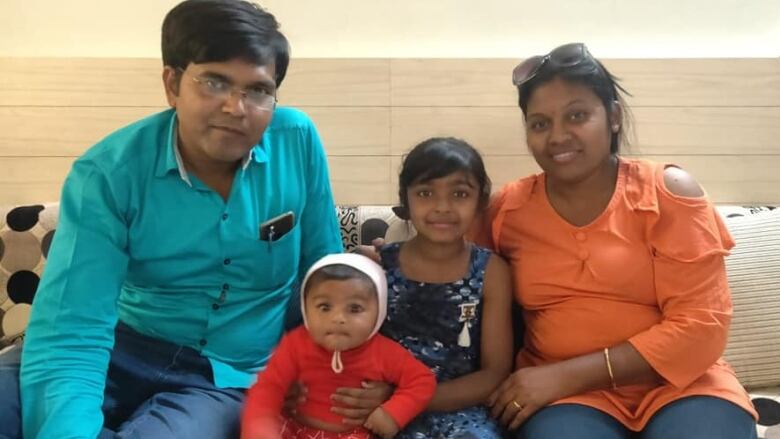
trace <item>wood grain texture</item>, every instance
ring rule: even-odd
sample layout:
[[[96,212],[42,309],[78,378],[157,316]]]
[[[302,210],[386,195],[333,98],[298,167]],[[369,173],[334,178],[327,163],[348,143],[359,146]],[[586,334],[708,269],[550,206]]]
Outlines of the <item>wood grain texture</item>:
[[[164,109],[163,107],[0,107],[0,156],[12,157],[35,156],[77,156],[104,137],[121,127]],[[328,154],[337,156],[348,155],[388,155],[390,130],[389,111],[387,107],[308,107],[304,110],[310,115],[317,126]]]
[[[166,105],[162,80],[162,64],[160,60],[148,59],[33,58],[0,58],[0,69],[4,76],[0,84],[0,106],[41,106],[160,107]],[[279,102],[284,105],[309,106],[387,106],[389,102],[389,59],[302,59],[291,62],[287,76],[279,90]]]
[[[509,75],[517,60],[505,59],[295,59],[279,92],[280,104],[300,107],[312,117],[320,132],[330,163],[334,192],[339,203],[384,204],[395,203],[397,175],[402,155],[417,143],[431,136],[454,136],[466,139],[481,150],[495,186],[538,170],[525,145],[523,123]],[[635,131],[634,142],[624,153],[679,164],[693,173],[716,202],[742,204],[780,204],[779,176],[780,162],[780,59],[623,59],[604,62],[633,94],[629,101],[633,109]],[[115,129],[166,108],[161,81],[161,61],[150,59],[0,58],[4,79],[0,80],[0,203],[57,201],[62,183],[73,159]]]
[[[780,107],[641,107],[633,110],[633,140],[625,152],[637,154],[700,155],[763,155],[780,154]],[[417,143],[431,136],[454,136],[469,141],[485,155],[501,155],[526,154],[526,147],[522,113],[517,107],[393,107],[391,113],[391,150],[394,155],[403,154]]]
[[[605,60],[604,64],[613,74],[622,80],[625,87],[633,96],[628,101],[633,107],[650,106],[780,106],[780,59],[638,59],[634,60]],[[516,106],[517,94],[511,80],[511,72],[517,61],[502,59],[392,59],[391,64],[391,101],[393,106]]]

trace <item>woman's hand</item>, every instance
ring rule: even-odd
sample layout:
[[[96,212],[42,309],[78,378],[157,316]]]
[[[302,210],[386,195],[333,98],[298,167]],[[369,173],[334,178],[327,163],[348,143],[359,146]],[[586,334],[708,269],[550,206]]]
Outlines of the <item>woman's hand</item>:
[[[346,424],[360,426],[364,424],[371,413],[383,403],[388,400],[394,390],[392,386],[383,382],[362,382],[362,388],[337,388],[336,393],[331,396],[332,400],[340,404],[339,406],[332,406],[331,411],[344,417],[343,422]]]
[[[518,428],[522,423],[538,410],[557,400],[567,396],[565,389],[566,379],[554,364],[543,366],[522,368],[512,374],[490,395],[487,402],[491,409],[491,415],[511,430]]]

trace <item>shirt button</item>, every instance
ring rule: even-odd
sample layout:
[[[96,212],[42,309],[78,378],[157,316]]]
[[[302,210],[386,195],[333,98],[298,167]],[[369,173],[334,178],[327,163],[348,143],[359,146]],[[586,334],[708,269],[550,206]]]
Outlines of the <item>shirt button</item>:
[[[583,260],[583,261],[587,259],[589,255],[589,251],[583,249],[578,251],[578,255],[579,259]]]
[[[582,242],[586,241],[587,237],[585,233],[583,232],[577,232],[575,235],[576,240]]]
[[[224,265],[230,265],[231,261],[229,258],[227,258],[223,261]]]
[[[216,311],[217,310],[220,308],[219,304],[215,304],[217,303],[213,304],[212,305],[212,309]]]
[[[224,221],[228,219],[229,215],[226,213],[224,213],[221,217],[222,220]]]
[[[223,283],[222,289],[226,291],[230,289],[230,285],[226,283],[224,285]]]
[[[205,339],[200,339],[199,341],[199,345],[201,346],[205,346],[207,344],[207,340]]]

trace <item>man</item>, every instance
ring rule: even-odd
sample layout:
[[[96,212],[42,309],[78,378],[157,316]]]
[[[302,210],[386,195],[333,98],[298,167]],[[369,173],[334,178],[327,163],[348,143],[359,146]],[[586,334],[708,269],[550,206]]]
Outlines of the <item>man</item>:
[[[21,358],[20,389],[24,436],[29,438],[136,437],[224,438],[236,435],[245,389],[250,386],[282,334],[285,311],[295,284],[309,266],[323,255],[342,251],[324,150],[312,122],[298,110],[276,107],[276,93],[284,78],[289,60],[288,43],[273,16],[254,4],[239,0],[187,0],[169,11],[162,28],[163,81],[170,110],[145,118],[106,137],[76,161],[63,187],[58,228],[35,301]],[[0,401],[0,437],[19,435],[18,408],[14,390]],[[15,387],[9,357],[0,362],[0,386]]]

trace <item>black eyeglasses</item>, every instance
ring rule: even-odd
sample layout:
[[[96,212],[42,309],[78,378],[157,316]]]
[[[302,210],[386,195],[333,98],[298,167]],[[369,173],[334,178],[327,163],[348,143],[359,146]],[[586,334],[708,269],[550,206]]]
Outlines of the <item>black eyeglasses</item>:
[[[544,56],[534,56],[523,61],[514,68],[512,78],[514,85],[519,87],[534,78],[542,67],[547,63],[560,67],[572,67],[592,58],[584,43],[569,43],[556,48]]]

